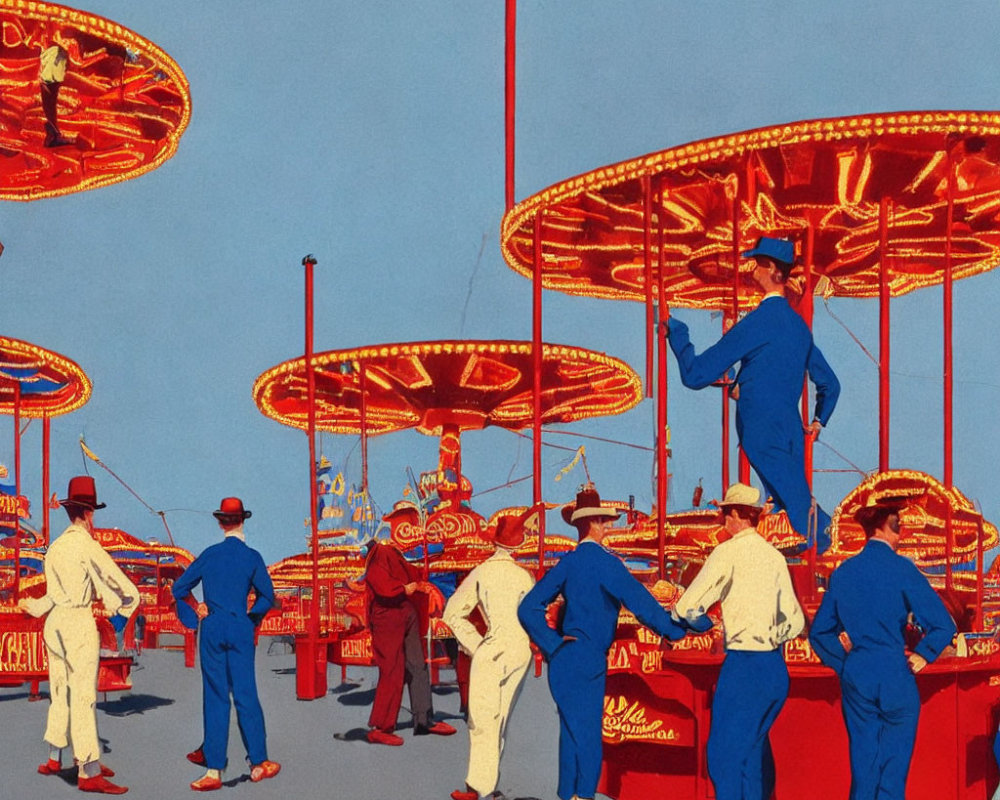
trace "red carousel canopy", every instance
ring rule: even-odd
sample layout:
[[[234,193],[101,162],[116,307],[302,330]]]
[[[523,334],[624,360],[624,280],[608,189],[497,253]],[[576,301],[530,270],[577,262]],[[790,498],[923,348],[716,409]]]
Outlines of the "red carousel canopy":
[[[440,435],[446,425],[462,430],[479,429],[489,425],[518,430],[532,424],[533,359],[531,343],[511,341],[444,341],[373,346],[314,354],[316,389],[316,429],[340,433],[360,433],[363,405],[368,435],[415,428],[428,435]],[[543,344],[541,415],[544,424],[570,422],[595,416],[621,413],[638,404],[643,396],[640,379],[626,363],[601,353],[566,346]],[[259,376],[253,387],[253,398],[262,413],[282,423],[305,430],[308,425],[307,383],[304,357],[282,363]]]
[[[24,417],[49,417],[68,413],[82,406],[90,397],[92,385],[88,377],[76,363],[58,354],[23,341],[6,337],[0,337],[0,413],[13,415],[15,402],[15,386],[20,385],[19,412]]]
[[[48,3],[19,0],[0,0],[0,26],[3,36],[0,52],[0,71],[3,77],[3,102],[0,106],[0,199],[29,200],[85,190],[132,178],[156,168],[173,155],[190,116],[191,104],[188,82],[177,64],[156,45],[116,23],[91,14]]]
[[[977,540],[982,537],[982,550],[987,550],[997,545],[1000,540],[997,527],[986,520],[965,495],[954,487],[949,488],[929,475],[915,470],[893,470],[874,474],[864,480],[841,501],[833,515],[831,529],[832,546],[822,558],[828,561],[837,562],[861,550],[866,542],[864,532],[853,516],[865,505],[890,497],[909,497],[900,515],[901,531],[898,552],[908,556],[921,568],[941,567],[947,563],[947,519],[950,514],[953,539],[951,558],[953,564],[973,562],[977,554]]]
[[[351,544],[319,548],[319,581],[341,581],[360,577],[365,572],[365,560],[362,556],[358,547]],[[310,587],[312,583],[312,570],[313,562],[312,553],[303,553],[288,557],[268,567],[269,574],[276,589],[296,587]]]
[[[534,222],[541,215],[542,286],[572,294],[642,301],[646,300],[645,243],[648,234],[652,255],[653,297],[659,296],[658,257],[662,249],[664,299],[669,305],[730,310],[733,304],[734,256],[765,234],[805,240],[807,228],[814,233],[812,272],[817,294],[874,298],[879,292],[880,204],[888,198],[887,231],[890,290],[894,296],[943,281],[950,193],[953,204],[950,244],[954,279],[995,268],[1000,258],[1000,114],[991,112],[934,111],[878,114],[790,123],[691,143],[585,173],[551,187],[513,207],[503,219],[501,245],[507,264],[526,277],[533,276]],[[741,307],[752,307],[760,300],[759,291],[744,275],[739,294]]]

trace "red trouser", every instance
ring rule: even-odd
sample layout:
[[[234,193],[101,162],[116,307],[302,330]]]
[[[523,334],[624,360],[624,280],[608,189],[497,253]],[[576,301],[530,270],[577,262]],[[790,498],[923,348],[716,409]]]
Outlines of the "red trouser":
[[[414,726],[429,725],[432,712],[430,685],[420,634],[417,614],[410,602],[404,602],[400,607],[386,607],[373,603],[370,610],[370,622],[374,658],[379,674],[369,724],[372,727],[389,732],[394,731],[401,704],[404,681],[408,687]]]

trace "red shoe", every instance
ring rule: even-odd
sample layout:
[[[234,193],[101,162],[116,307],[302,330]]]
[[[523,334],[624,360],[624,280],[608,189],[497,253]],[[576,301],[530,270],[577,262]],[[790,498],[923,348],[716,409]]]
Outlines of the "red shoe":
[[[107,778],[115,776],[115,771],[103,764],[100,764],[100,775]],[[50,766],[54,763],[51,759],[47,765],[41,765],[39,768],[39,772],[43,774],[54,774],[50,772],[43,772],[43,766]],[[78,768],[79,766],[77,759],[74,759],[74,768]],[[58,772],[59,768],[54,771]]]
[[[456,790],[451,793],[452,800],[479,800],[479,794],[474,791],[470,791]]]
[[[85,792],[90,792],[108,794],[123,794],[128,791],[128,787],[116,785],[108,780],[102,775],[98,775],[93,777],[78,777],[78,789]]]
[[[456,728],[444,722],[438,721],[429,726],[419,725],[414,728],[414,735],[426,735],[430,734],[444,736],[450,736],[457,732]]]
[[[279,763],[268,760],[265,760],[259,764],[253,765],[250,774],[251,781],[256,782],[274,777],[280,772],[281,766]]]
[[[369,743],[396,746],[400,746],[404,744],[404,740],[399,736],[393,733],[384,731],[377,729],[373,729],[368,731],[366,738]]]
[[[221,779],[206,774],[199,779],[190,784],[190,788],[195,791],[200,791],[200,792],[217,790],[222,787],[222,783]]]
[[[49,759],[44,763],[39,765],[37,769],[38,773],[44,775],[50,775],[57,774],[62,770],[61,762],[53,759]]]
[[[186,755],[187,760],[194,764],[201,766],[205,766],[206,762],[202,747],[200,747]]]

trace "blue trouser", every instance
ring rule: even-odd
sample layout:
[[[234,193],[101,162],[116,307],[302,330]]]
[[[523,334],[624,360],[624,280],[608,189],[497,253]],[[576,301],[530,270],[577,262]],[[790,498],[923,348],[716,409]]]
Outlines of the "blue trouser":
[[[567,642],[559,648],[549,663],[548,680],[551,693],[558,709],[560,726],[559,741],[559,773],[557,793],[562,800],[568,800],[574,796],[581,798],[594,798],[599,780],[602,761],[602,728],[607,662],[607,654],[581,639]]]
[[[214,611],[202,623],[199,649],[203,681],[203,693],[204,753],[207,767],[211,769],[225,769],[227,758],[231,692],[239,726],[251,764],[259,764],[267,759],[265,723],[256,688],[254,661],[254,626],[248,617]]]
[[[807,539],[807,546],[811,546],[813,539],[810,535],[810,516],[812,497],[805,473],[804,436],[801,420],[795,414],[788,420],[778,420],[748,409],[737,410],[737,430],[741,446],[763,485],[766,493],[772,497],[777,508],[785,510],[793,529]],[[829,515],[817,505],[817,519],[815,525],[819,553],[825,552],[831,541],[826,531],[831,521]],[[743,416],[754,421],[744,424]]]
[[[906,780],[916,735],[920,704],[916,682],[902,653],[894,651],[860,650],[856,647],[847,657],[841,675],[842,708],[848,734],[852,779],[849,800],[904,800]]]
[[[789,679],[782,652],[778,650],[759,652],[729,650],[722,665],[713,698],[711,726],[707,746],[707,762],[709,774],[714,784],[717,800],[769,800],[775,786],[775,766],[768,736],[770,728],[784,704],[789,689]]]

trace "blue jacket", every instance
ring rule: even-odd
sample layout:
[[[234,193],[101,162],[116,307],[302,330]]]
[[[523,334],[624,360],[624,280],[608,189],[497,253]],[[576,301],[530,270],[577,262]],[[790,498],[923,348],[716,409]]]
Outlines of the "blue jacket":
[[[176,606],[178,618],[187,627],[195,629],[199,626],[196,612],[183,601],[198,584],[202,583],[204,600],[210,614],[225,613],[235,616],[249,616],[256,626],[276,601],[272,583],[261,555],[236,536],[228,536],[222,541],[207,548],[175,582],[171,592],[178,602]],[[247,598],[252,588],[257,596],[251,608],[247,612]]]
[[[930,663],[952,642],[956,627],[941,600],[914,564],[881,541],[870,540],[860,553],[844,561],[831,575],[829,586],[813,621],[809,636],[812,646],[823,662],[840,674],[843,670],[847,656],[837,636],[845,629],[852,643],[851,657],[872,656],[881,663],[904,662],[904,631],[909,613],[926,633],[914,650]]]
[[[614,637],[620,608],[624,605],[645,625],[662,636],[677,640],[684,637],[686,629],[674,621],[649,592],[627,569],[621,559],[597,543],[584,541],[574,550],[562,556],[557,565],[548,572],[523,599],[518,609],[518,617],[522,625],[548,660],[563,643],[563,635],[576,637],[580,643],[588,644],[604,653],[609,649]],[[565,600],[565,611],[560,631],[551,629],[546,622],[546,608],[561,593]]]
[[[669,343],[677,359],[683,385],[700,390],[716,381],[739,361],[741,365],[736,380],[739,386],[738,413],[748,423],[760,419],[788,420],[790,415],[798,419],[798,401],[802,393],[804,376],[808,374],[816,389],[815,417],[825,426],[833,412],[840,392],[839,382],[819,349],[814,345],[811,332],[784,297],[769,297],[733,326],[717,343],[698,355],[690,341],[687,325],[674,317],[669,318]]]

